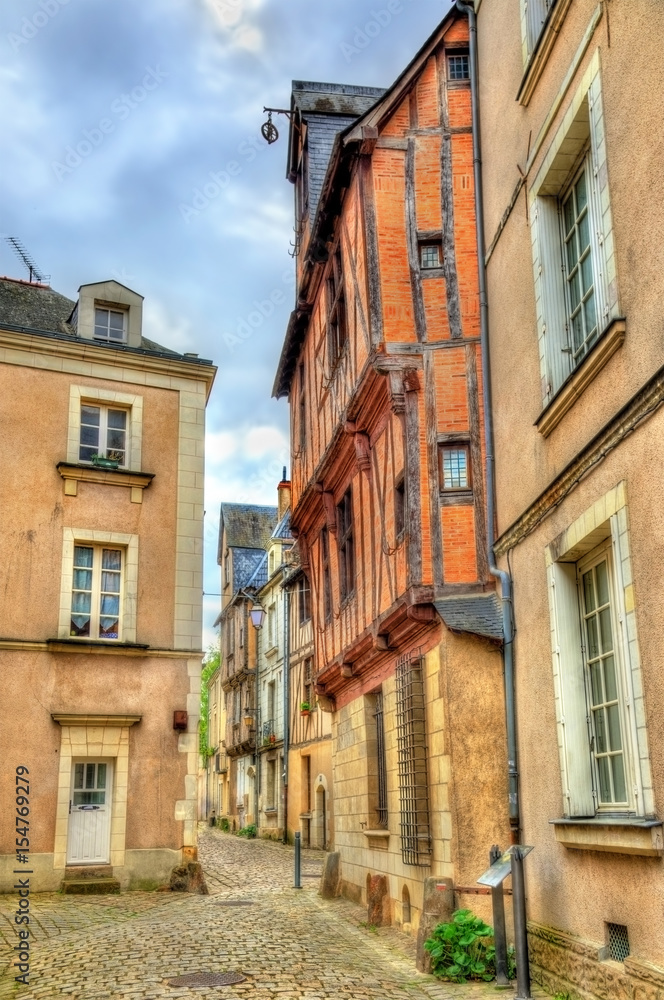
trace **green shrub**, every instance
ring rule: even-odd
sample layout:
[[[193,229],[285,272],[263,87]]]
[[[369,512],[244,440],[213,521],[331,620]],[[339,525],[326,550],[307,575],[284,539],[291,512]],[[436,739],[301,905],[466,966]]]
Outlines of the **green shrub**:
[[[227,817],[220,817],[218,823],[219,827],[220,825],[221,830],[225,832],[229,832],[230,828],[229,821]]]
[[[257,829],[255,824],[249,824],[238,831],[238,835],[250,839],[256,838],[257,834]]]
[[[458,983],[464,983],[470,979],[489,981],[495,977],[495,949],[493,939],[493,929],[469,910],[458,910],[453,914],[451,922],[438,924],[431,937],[425,942],[424,947],[431,954],[433,973],[439,978]],[[513,961],[508,953],[508,971],[513,974]]]

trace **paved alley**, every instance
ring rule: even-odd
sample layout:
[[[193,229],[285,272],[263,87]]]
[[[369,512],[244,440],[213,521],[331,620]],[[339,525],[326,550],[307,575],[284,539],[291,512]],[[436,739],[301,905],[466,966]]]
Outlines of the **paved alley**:
[[[17,900],[12,896],[0,897],[0,960],[5,974],[0,986],[0,997],[25,1000],[67,997],[95,1000],[120,997],[129,1000],[187,997],[245,1000],[446,1000],[455,997],[471,1000],[496,994],[492,985],[452,986],[415,972],[412,940],[391,927],[374,932],[363,926],[363,910],[345,900],[322,900],[317,893],[322,854],[303,851],[303,890],[292,889],[293,849],[269,841],[251,841],[208,829],[201,836],[200,851],[210,895],[135,892],[112,896],[86,897],[44,894],[31,899],[32,954],[29,986],[16,986],[9,965],[15,940],[13,918]],[[199,972],[240,972],[246,980],[228,987],[172,987],[167,982],[172,978]]]

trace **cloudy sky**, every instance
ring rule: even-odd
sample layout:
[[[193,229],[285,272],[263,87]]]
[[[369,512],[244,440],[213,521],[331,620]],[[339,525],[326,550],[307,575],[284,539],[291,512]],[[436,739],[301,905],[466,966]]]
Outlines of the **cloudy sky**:
[[[445,0],[4,0],[0,7],[0,130],[4,140],[0,172],[0,233],[19,237],[56,290],[74,299],[80,284],[114,277],[145,296],[144,333],[161,344],[212,359],[219,369],[208,409],[206,517],[205,638],[210,643],[220,598],[216,548],[220,501],[276,503],[276,484],[288,459],[288,406],[270,398],[273,378],[294,293],[293,262],[288,253],[293,221],[292,189],[285,179],[287,120],[275,118],[282,138],[270,147],[260,137],[263,106],[289,107],[292,78],[388,87],[448,10]],[[28,277],[4,241],[0,241],[0,275]]]

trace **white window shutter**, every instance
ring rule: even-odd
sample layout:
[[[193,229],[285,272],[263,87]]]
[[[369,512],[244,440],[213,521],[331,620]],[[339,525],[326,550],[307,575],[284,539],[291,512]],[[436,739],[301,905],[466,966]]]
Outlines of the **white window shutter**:
[[[564,791],[569,816],[584,817],[595,815],[595,803],[593,795],[591,761],[581,638],[581,631],[576,579],[576,565],[569,563],[554,563],[552,569],[553,594],[552,599],[555,603],[555,623],[558,658],[560,700],[560,716],[558,722],[561,730],[565,769],[563,776]]]
[[[539,255],[541,300],[548,380],[554,394],[571,372],[571,354],[562,349],[568,347],[568,342],[561,243],[557,199],[550,197],[538,197],[537,202],[537,231]]]

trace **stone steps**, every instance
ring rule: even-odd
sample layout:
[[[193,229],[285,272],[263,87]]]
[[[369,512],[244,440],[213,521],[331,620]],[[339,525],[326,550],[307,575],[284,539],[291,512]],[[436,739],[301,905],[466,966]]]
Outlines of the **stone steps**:
[[[61,893],[66,894],[76,894],[81,895],[96,894],[119,893],[121,889],[119,880],[114,877],[112,865],[96,865],[94,866],[68,866],[65,870],[65,876],[61,886]]]

